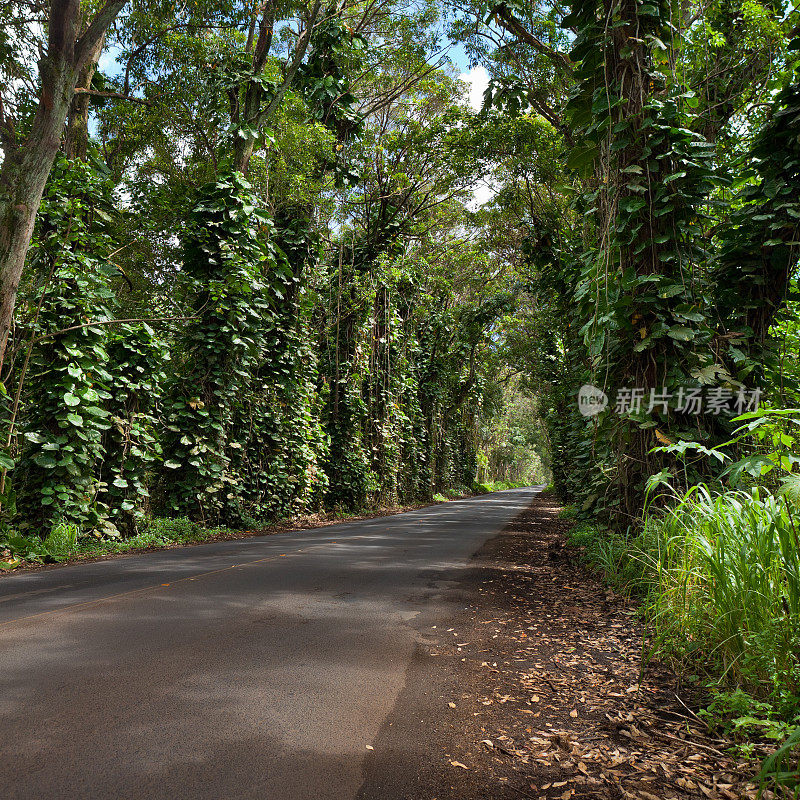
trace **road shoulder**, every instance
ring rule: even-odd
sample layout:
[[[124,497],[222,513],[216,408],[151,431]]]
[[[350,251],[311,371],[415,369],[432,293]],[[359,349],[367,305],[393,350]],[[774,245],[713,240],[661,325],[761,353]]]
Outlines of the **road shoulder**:
[[[452,615],[446,627],[418,620],[419,642],[404,690],[367,759],[359,800],[485,800],[526,797],[536,800],[676,800],[686,798],[742,799],[756,796],[749,767],[725,752],[726,743],[708,736],[672,674],[655,664],[641,672],[641,636],[634,603],[611,592],[587,572],[564,544],[569,523],[558,519],[558,507],[552,497],[541,496],[475,555],[472,568],[446,595]]]

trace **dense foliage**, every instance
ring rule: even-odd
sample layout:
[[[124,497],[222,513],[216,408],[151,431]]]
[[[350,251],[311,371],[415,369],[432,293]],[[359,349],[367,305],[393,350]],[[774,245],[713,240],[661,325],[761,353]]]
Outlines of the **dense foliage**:
[[[795,427],[800,385],[796,283],[800,240],[800,50],[797,11],[781,1],[717,0],[676,4],[660,0],[574,0],[570,3],[484,2],[244,4],[206,0],[180,8],[144,1],[110,3],[65,56],[56,46],[66,41],[46,3],[7,16],[0,34],[0,368],[3,395],[0,497],[5,551],[53,557],[91,536],[105,543],[146,540],[152,517],[242,527],[306,512],[416,502],[503,482],[547,482],[618,544],[641,540],[661,549],[653,612],[692,644],[719,635],[719,681],[737,680],[785,716],[798,707],[796,637],[769,649],[785,632],[781,615],[737,618],[728,610],[748,598],[714,596],[741,566],[730,552],[763,553],[770,580],[755,588],[797,622],[795,514],[800,463]],[[480,109],[470,107],[457,75],[464,58],[490,81]],[[777,692],[760,692],[753,681],[779,683]]]
[[[434,6],[389,12],[366,5],[277,7],[268,4],[260,11],[211,4],[173,25],[158,9],[137,5],[124,14],[110,41],[120,54],[114,66],[93,72],[91,114],[83,120],[85,148],[66,147],[50,171],[17,301],[16,324],[3,369],[7,444],[3,458],[4,524],[41,539],[66,525],[99,538],[136,536],[144,516],[177,514],[208,524],[245,525],[324,508],[352,509],[428,499],[439,493],[468,491],[476,476],[480,432],[493,412],[490,332],[512,303],[504,286],[476,288],[471,269],[482,257],[478,247],[452,245],[469,223],[470,186],[484,167],[471,153],[481,125],[463,103],[461,86],[443,64],[431,66],[436,50]],[[67,142],[81,133],[77,106],[69,112]]]

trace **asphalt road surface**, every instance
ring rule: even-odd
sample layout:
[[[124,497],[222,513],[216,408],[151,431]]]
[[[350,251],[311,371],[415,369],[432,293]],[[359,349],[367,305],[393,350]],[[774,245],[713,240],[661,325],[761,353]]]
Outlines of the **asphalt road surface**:
[[[424,627],[446,623],[453,604],[446,591],[468,565],[469,557],[529,503],[536,490],[525,488],[443,504],[408,513],[311,530],[168,550],[0,579],[0,798],[29,800],[205,798],[276,800],[348,800],[359,794],[368,748],[393,710]]]

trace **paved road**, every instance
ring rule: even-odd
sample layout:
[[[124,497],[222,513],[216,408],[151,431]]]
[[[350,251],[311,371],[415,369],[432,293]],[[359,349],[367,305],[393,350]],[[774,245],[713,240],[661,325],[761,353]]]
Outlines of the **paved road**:
[[[302,532],[217,543],[3,578],[0,582],[0,797],[30,800],[204,798],[276,800],[346,800],[358,794],[364,757],[400,693],[423,626],[445,622],[452,609],[445,590],[477,549],[529,503],[535,490],[514,490],[391,516]]]

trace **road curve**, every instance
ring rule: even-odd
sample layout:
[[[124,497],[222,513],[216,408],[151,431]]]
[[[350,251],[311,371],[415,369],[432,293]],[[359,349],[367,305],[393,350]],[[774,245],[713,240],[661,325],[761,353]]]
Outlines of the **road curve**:
[[[536,489],[520,489],[443,504],[408,513],[311,530],[169,550],[0,579],[0,795],[7,800],[250,798],[261,800],[349,800],[359,793],[364,757],[400,693],[423,624],[445,623],[449,612],[446,587],[467,566],[470,555],[529,504]]]

